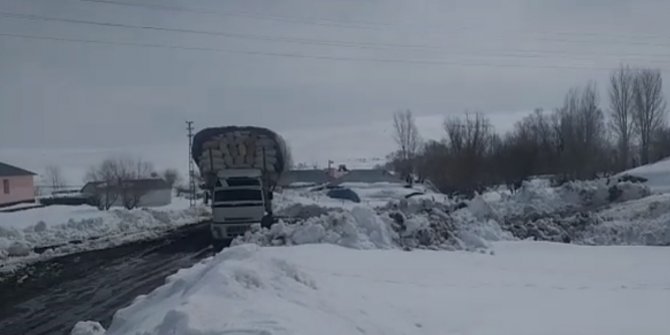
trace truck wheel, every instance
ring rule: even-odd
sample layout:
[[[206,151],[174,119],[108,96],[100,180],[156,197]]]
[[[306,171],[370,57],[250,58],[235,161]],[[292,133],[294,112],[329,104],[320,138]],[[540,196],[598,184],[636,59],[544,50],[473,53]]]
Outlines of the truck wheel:
[[[214,251],[217,252],[221,251],[224,248],[229,247],[232,241],[232,239],[212,239],[211,244]]]
[[[270,229],[269,228],[272,226],[273,222],[273,216],[271,215],[265,215],[261,220],[261,227]]]

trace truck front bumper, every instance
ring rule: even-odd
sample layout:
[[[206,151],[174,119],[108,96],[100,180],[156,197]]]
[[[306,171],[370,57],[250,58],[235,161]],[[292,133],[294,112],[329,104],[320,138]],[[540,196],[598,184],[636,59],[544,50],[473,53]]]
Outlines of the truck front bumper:
[[[236,224],[232,223],[212,223],[210,226],[211,235],[214,240],[222,240],[233,239],[238,236],[243,235],[248,231],[253,223]]]

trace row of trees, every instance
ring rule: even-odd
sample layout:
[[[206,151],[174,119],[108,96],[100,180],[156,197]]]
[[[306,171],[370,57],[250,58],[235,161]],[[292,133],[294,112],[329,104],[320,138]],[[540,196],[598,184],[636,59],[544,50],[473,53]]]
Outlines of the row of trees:
[[[100,209],[109,210],[119,199],[125,208],[131,209],[137,206],[141,198],[147,191],[131,181],[139,179],[154,177],[158,177],[151,163],[138,159],[134,159],[126,157],[104,159],[100,164],[91,167],[86,174],[85,181],[90,182],[98,182],[97,189],[94,200]]]
[[[156,172],[152,164],[141,159],[128,156],[121,156],[106,159],[99,163],[90,167],[84,178],[84,182],[94,182],[98,183],[93,201],[97,204],[101,210],[107,210],[119,201],[125,207],[129,209],[135,208],[139,204],[142,197],[147,194],[148,190],[140,186],[134,181],[147,178],[162,178],[172,188],[181,183],[182,179],[178,170],[170,168],[164,170],[160,173]],[[42,179],[43,184],[54,192],[67,188],[67,183],[60,166],[50,165],[45,168]]]
[[[530,176],[551,174],[561,181],[580,179],[590,179],[602,174],[607,174],[654,161],[670,155],[670,129],[666,124],[666,103],[662,91],[662,79],[660,71],[648,69],[633,69],[624,66],[611,73],[608,91],[608,107],[606,113],[600,106],[600,99],[595,82],[569,90],[561,107],[551,112],[537,110],[516,123],[513,130],[502,136],[496,133],[488,118],[479,113],[467,113],[462,117],[447,118],[444,123],[445,137],[442,141],[432,141],[422,144],[411,111],[397,112],[394,117],[394,138],[399,147],[391,161],[394,169],[405,176],[413,173],[420,178],[429,179],[444,192],[472,193],[490,185],[504,183],[513,188]]]

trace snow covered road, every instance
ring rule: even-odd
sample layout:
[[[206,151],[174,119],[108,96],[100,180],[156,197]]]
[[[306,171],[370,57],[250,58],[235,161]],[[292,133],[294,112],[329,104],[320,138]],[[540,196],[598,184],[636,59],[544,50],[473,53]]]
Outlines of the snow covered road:
[[[538,242],[495,242],[495,254],[465,252],[380,250],[355,250],[327,244],[261,248],[251,244],[234,247],[169,278],[167,284],[136,300],[131,306],[116,313],[107,334],[178,334],[185,335],[208,334],[441,334],[524,335],[547,334],[565,335],[628,334],[665,335],[670,327],[667,312],[670,308],[670,248],[654,247],[594,247]]]
[[[57,258],[44,262],[32,264],[0,282],[0,335],[13,335],[68,334],[75,323],[83,318],[100,320],[107,325],[116,310],[131,303],[137,295],[146,293],[163,284],[167,276],[184,267],[189,267],[204,257],[211,255],[209,233],[207,223],[182,228],[158,240],[133,243],[118,247],[75,254]]]

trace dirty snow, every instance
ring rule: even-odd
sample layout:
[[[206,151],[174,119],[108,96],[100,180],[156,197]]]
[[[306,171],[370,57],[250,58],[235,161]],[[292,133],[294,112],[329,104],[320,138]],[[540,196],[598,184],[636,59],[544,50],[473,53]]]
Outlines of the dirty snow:
[[[328,189],[324,187],[293,189],[286,189],[275,198],[275,211],[280,211],[285,207],[298,203],[303,205],[312,204],[327,208],[341,208],[350,209],[362,205],[369,207],[376,207],[385,206],[389,201],[393,201],[401,199],[408,195],[415,193],[423,193],[430,194],[431,197],[443,199],[445,196],[430,192],[422,185],[415,185],[412,187],[407,187],[403,184],[398,183],[381,182],[377,183],[344,183],[339,186],[351,189],[360,197],[361,203],[357,204],[347,200],[335,199],[331,198],[326,195]]]
[[[497,198],[489,194],[487,202],[503,217],[516,217],[539,216],[556,213],[566,213],[584,210],[592,210],[609,204],[642,198],[650,195],[651,193],[648,187],[642,184],[629,182],[618,182],[614,180],[601,179],[586,181],[575,181],[566,183],[558,187],[550,187],[549,181],[538,179],[524,182],[519,190],[513,194],[501,193]]]
[[[430,197],[414,197],[407,199],[402,196],[386,203],[381,207],[373,208],[361,205],[349,207],[321,207],[313,203],[304,205],[297,203],[285,207],[279,212],[294,218],[298,222],[288,223],[281,221],[268,229],[255,226],[250,232],[235,240],[233,244],[255,243],[264,246],[293,245],[316,243],[329,243],[357,249],[386,248],[396,248],[411,249],[415,248],[457,250],[479,250],[488,249],[490,241],[506,240],[513,239],[512,235],[504,231],[498,223],[492,209],[483,201],[476,207],[472,201],[470,207],[458,208],[450,200],[436,201]]]
[[[314,243],[331,243],[354,248],[383,247],[367,242],[369,222],[385,229],[379,231],[389,234],[385,238],[398,248],[417,248],[459,250],[487,250],[491,241],[531,238],[537,240],[595,245],[670,245],[670,207],[652,195],[647,185],[625,181],[621,182],[615,178],[586,181],[575,181],[553,188],[547,180],[532,180],[523,184],[520,190],[514,193],[504,190],[489,191],[468,201],[455,201],[445,196],[429,192],[406,199],[406,195],[417,191],[400,187],[373,185],[358,185],[358,191],[367,200],[367,204],[346,203],[342,205],[331,199],[325,201],[319,191],[304,190],[284,195],[279,215],[300,219],[295,224],[282,223],[270,229],[256,229],[235,243],[255,243],[266,246]],[[372,219],[360,221],[351,213],[364,207],[376,215]],[[625,216],[636,212],[628,208],[637,204],[643,214],[651,209],[659,214],[652,218],[641,214],[631,218]],[[621,215],[612,213],[622,211]]]
[[[496,255],[462,252],[379,250],[357,250],[325,244],[261,248],[254,245],[242,245],[225,250],[214,257],[169,277],[166,284],[147,295],[139,297],[128,307],[117,312],[106,335],[199,334],[334,334],[481,334],[496,335],[630,334],[665,335],[670,326],[667,312],[670,308],[670,249],[654,247],[592,247],[523,241],[494,243]],[[79,325],[77,335],[100,335],[95,332],[83,333]]]
[[[670,246],[670,194],[657,194],[649,197],[623,203],[603,210],[597,213],[600,223],[590,227],[589,237],[584,243],[597,244],[653,245]]]
[[[516,193],[500,192],[497,197],[490,194],[471,200],[470,206],[474,212],[494,220],[517,238],[585,244],[606,245],[616,244],[627,245],[670,245],[670,237],[668,233],[670,222],[670,207],[658,204],[660,195],[652,195],[649,187],[641,183],[621,182],[614,178],[597,180],[570,182],[558,187],[551,187],[547,181],[535,180],[524,183]],[[628,216],[638,212],[644,212],[652,208],[659,213],[653,218],[639,214],[634,217]]]
[[[90,206],[51,206],[10,213],[0,213],[0,271],[9,271],[24,263],[81,251],[115,246],[134,241],[154,238],[170,230],[180,226],[199,222],[207,212],[206,208],[200,207],[193,209],[188,208],[188,199],[176,198],[171,205],[161,207],[129,210],[116,208],[109,211],[102,211]],[[50,248],[39,254],[35,253],[35,249]]]

